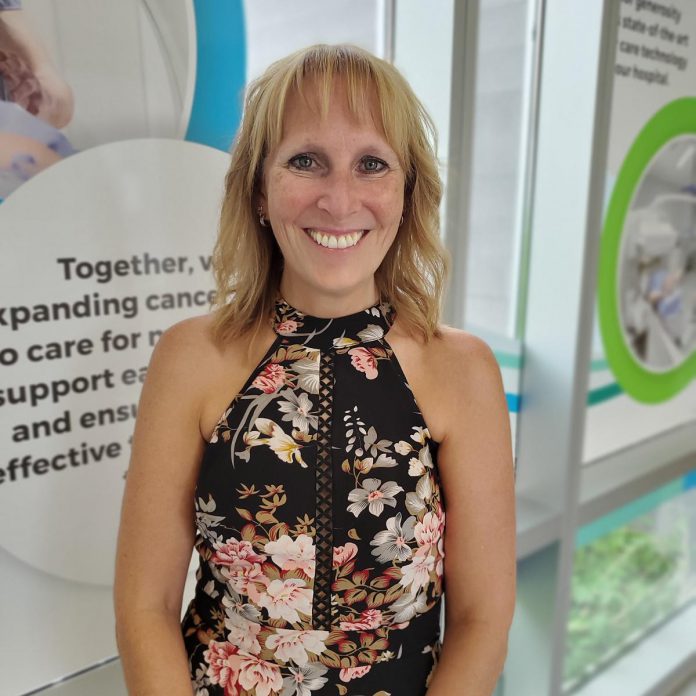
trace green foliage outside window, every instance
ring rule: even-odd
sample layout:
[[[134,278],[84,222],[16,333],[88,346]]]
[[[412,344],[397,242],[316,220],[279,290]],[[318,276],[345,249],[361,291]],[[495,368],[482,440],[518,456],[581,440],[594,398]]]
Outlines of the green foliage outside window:
[[[630,644],[639,639],[652,626],[673,612],[679,601],[679,561],[683,554],[684,540],[689,538],[686,520],[683,516],[673,529],[669,539],[641,529],[635,524],[621,527],[578,549],[575,554],[565,667],[565,690],[578,685],[592,676]]]

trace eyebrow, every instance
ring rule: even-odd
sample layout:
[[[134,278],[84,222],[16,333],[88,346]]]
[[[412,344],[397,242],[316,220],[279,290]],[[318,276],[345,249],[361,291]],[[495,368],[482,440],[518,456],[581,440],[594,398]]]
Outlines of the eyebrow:
[[[293,144],[281,145],[280,150],[284,151],[289,150],[298,154],[305,152],[319,155],[324,157],[328,157],[328,153],[324,147],[308,140],[298,142],[300,144]],[[392,157],[398,161],[398,155],[391,147],[374,143],[370,143],[357,149],[364,154],[371,154],[386,158]]]

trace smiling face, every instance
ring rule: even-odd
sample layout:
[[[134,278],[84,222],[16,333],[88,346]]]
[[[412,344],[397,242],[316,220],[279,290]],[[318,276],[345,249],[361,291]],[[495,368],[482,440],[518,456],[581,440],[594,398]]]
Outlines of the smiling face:
[[[282,140],[264,161],[263,180],[259,199],[284,258],[284,268],[279,291],[294,306],[319,316],[328,316],[356,311],[373,303],[377,298],[374,274],[395,238],[403,212],[405,178],[397,156],[386,140],[378,121],[368,113],[359,121],[350,111],[344,88],[338,80],[333,91],[325,119],[296,93],[289,96],[284,116]]]

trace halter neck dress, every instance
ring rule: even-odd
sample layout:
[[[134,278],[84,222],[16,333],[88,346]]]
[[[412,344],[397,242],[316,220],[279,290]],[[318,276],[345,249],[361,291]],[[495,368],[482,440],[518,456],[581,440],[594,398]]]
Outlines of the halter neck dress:
[[[231,695],[348,696],[422,696],[439,653],[445,516],[437,465],[437,449],[402,370],[385,336],[396,315],[386,302],[349,315],[329,319],[303,314],[280,297],[275,303],[273,344],[221,417],[204,452],[195,493],[196,547],[199,557],[195,594],[181,622],[195,696]]]

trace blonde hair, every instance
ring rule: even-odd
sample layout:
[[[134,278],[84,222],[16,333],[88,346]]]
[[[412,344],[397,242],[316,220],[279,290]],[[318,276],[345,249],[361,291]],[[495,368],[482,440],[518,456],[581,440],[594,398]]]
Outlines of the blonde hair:
[[[374,95],[386,140],[395,152],[405,173],[404,219],[393,243],[375,274],[375,280],[381,301],[390,302],[407,331],[418,333],[426,340],[440,335],[438,325],[442,295],[449,267],[449,257],[439,238],[439,208],[442,192],[435,151],[436,135],[432,121],[406,81],[393,66],[362,49],[346,45],[316,45],[296,52],[274,63],[248,86],[242,123],[231,151],[231,160],[225,179],[225,191],[212,263],[216,287],[213,335],[222,343],[251,331],[254,336],[271,317],[278,292],[283,264],[282,255],[270,229],[261,227],[256,209],[263,172],[264,157],[282,140],[285,106],[293,91],[305,97],[304,87],[310,79],[323,116],[327,113],[334,78],[344,80],[350,112],[360,119],[370,96]]]

